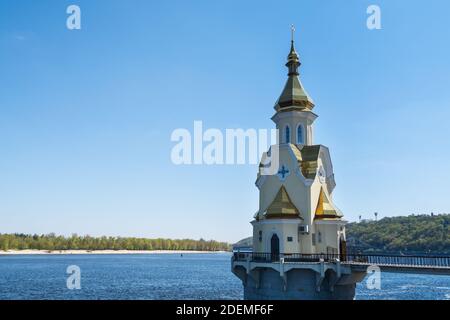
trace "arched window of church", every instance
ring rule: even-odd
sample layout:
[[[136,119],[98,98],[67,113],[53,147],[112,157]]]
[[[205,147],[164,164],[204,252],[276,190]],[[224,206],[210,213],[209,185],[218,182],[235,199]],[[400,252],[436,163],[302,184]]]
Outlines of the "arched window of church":
[[[285,143],[290,143],[290,130],[289,126],[286,126],[285,131]]]
[[[300,123],[297,128],[297,144],[304,144],[304,136],[303,127]]]

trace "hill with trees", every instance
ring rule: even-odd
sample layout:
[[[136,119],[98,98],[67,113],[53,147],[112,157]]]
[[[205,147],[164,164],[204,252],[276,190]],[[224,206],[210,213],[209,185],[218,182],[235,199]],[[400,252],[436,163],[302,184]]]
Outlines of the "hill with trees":
[[[207,251],[229,251],[231,246],[227,243],[211,240],[207,241],[202,239],[198,240],[184,239],[179,239],[175,240],[169,239],[152,239],[124,237],[102,237],[80,236],[75,234],[70,237],[58,236],[52,233],[47,235],[8,234],[0,234],[0,250],[24,250],[28,249],[45,250],[53,251],[58,250],[184,250]]]
[[[357,223],[356,222],[347,224],[347,243],[349,252],[360,251],[366,253],[374,253],[381,252],[386,253],[419,254],[450,254],[450,214],[443,214],[439,215],[416,215],[384,218],[378,221],[365,221]]]

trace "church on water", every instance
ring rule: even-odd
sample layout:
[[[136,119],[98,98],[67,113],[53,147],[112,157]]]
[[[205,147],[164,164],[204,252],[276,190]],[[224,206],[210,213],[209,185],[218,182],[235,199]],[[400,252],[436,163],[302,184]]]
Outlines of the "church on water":
[[[273,148],[277,150],[277,170],[270,174],[264,174],[265,163],[261,163],[256,182],[259,193],[259,209],[251,222],[253,230],[252,252],[235,252],[232,259],[232,270],[243,282],[245,299],[354,299],[356,282],[363,280],[365,273],[356,273],[340,264],[346,255],[345,221],[343,215],[333,202],[333,191],[336,186],[329,149],[322,145],[314,143],[314,122],[318,116],[313,111],[315,104],[304,88],[299,78],[300,60],[294,46],[294,38],[287,58],[288,78],[283,90],[275,105],[275,114],[272,118],[279,132],[277,145],[272,146],[268,153],[274,158]]]

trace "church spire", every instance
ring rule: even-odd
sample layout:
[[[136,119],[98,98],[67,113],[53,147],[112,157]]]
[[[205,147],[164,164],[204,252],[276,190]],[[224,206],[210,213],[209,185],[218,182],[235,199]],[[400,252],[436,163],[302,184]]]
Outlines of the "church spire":
[[[275,108],[278,111],[285,111],[293,109],[308,110],[312,110],[315,104],[304,89],[298,77],[299,73],[298,69],[301,65],[299,57],[295,49],[294,42],[294,35],[295,29],[293,25],[291,28],[291,46],[286,65],[288,69],[288,79],[286,84],[281,95],[276,103]]]
[[[299,75],[298,70],[298,68],[301,64],[299,60],[299,57],[295,49],[294,42],[294,38],[295,28],[293,24],[291,27],[291,47],[290,52],[288,56],[288,61],[286,65],[288,67],[289,71],[288,75],[291,76],[297,76]]]

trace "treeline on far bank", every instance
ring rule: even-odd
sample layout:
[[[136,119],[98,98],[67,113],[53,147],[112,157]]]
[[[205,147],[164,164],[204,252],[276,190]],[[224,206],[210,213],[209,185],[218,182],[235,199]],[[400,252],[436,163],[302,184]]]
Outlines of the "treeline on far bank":
[[[0,234],[0,250],[25,250],[29,249],[42,250],[184,250],[207,251],[230,251],[230,246],[228,243],[202,239],[198,240],[186,239],[154,239],[123,237],[104,237],[79,236],[75,234],[70,237],[58,236],[52,233],[45,235],[11,234]]]
[[[384,218],[378,221],[368,221],[349,223],[347,226],[347,243],[349,250],[370,253],[424,254],[439,255],[446,254],[450,254],[450,214],[441,214],[439,215],[415,215]]]

